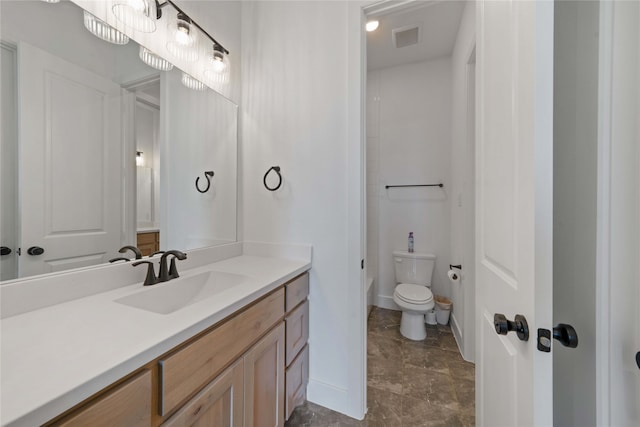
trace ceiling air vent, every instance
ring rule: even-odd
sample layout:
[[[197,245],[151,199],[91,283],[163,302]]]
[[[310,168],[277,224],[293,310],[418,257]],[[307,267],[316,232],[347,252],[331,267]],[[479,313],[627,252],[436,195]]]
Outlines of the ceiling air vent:
[[[392,35],[393,43],[396,48],[401,48],[409,46],[414,45],[420,42],[421,38],[421,25],[417,24],[394,29],[392,31]]]

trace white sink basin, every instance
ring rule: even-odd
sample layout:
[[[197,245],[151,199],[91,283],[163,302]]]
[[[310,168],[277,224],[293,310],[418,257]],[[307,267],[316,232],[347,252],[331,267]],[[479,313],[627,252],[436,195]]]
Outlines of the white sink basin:
[[[151,286],[140,292],[117,299],[114,302],[152,312],[163,314],[168,314],[211,297],[233,287],[237,286],[250,280],[248,277],[236,274],[212,271],[207,271],[192,276],[182,277],[163,283]]]

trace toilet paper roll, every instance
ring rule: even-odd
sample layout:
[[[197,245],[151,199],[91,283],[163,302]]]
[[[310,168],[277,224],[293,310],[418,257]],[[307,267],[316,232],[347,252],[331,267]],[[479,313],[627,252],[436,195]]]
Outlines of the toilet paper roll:
[[[447,274],[451,282],[457,283],[460,282],[460,274],[457,272],[453,270],[449,270]]]

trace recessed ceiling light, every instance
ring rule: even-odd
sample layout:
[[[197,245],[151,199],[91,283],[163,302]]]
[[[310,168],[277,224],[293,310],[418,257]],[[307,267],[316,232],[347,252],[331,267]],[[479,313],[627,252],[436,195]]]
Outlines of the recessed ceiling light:
[[[366,30],[369,32],[371,32],[377,29],[379,25],[379,21],[375,20],[371,20],[373,21],[368,21],[366,24]]]

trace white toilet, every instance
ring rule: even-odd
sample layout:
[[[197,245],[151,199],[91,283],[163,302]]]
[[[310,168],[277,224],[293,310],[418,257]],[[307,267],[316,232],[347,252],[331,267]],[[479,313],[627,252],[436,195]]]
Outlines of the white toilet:
[[[402,312],[400,331],[403,336],[412,340],[422,340],[426,338],[425,314],[434,307],[434,299],[430,287],[436,256],[431,254],[396,251],[393,253],[395,269],[395,277],[397,285],[394,291],[393,300],[401,308]]]

